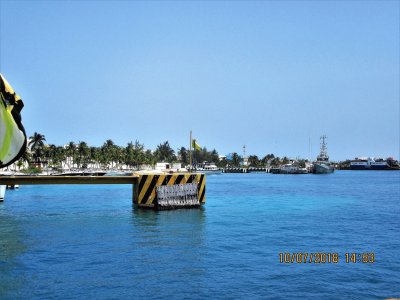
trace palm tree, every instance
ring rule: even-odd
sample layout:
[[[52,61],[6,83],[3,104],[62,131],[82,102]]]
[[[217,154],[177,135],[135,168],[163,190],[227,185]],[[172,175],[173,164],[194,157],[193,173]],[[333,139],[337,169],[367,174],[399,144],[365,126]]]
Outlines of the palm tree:
[[[98,170],[100,167],[99,165],[100,161],[100,157],[101,153],[99,148],[97,147],[90,147],[90,151],[89,149],[90,155],[89,153],[90,162],[95,165]]]
[[[156,162],[156,158],[155,156],[149,148],[144,154],[144,161],[142,161],[146,164],[150,165],[154,165]]]
[[[66,159],[66,152],[64,148],[65,147],[60,146],[56,146],[56,147],[54,150],[53,159],[52,157],[54,167],[61,168],[62,166],[62,161],[63,163]]]
[[[134,151],[134,158],[133,162],[135,167],[139,169],[139,165],[144,163],[145,161],[145,157],[144,144],[139,144],[141,143],[137,140],[135,140]]]
[[[209,160],[214,163],[217,164],[219,161],[219,156],[217,151],[215,150],[217,149],[213,149],[210,153],[210,158]]]
[[[275,166],[273,167],[281,165],[282,163],[279,157],[274,157],[276,158],[273,158],[271,162],[271,166]]]
[[[256,167],[258,167],[260,163],[260,161],[257,155],[250,155],[248,158],[248,160],[249,166]]]
[[[22,155],[17,162],[18,169],[20,170],[22,166],[26,163],[30,164],[28,163],[31,161],[32,157],[28,146],[26,146],[26,150]]]
[[[178,155],[179,159],[184,166],[188,165],[189,163],[189,157],[188,150],[184,147],[180,147],[182,148],[178,149]]]
[[[232,154],[232,165],[235,167],[239,167],[242,160],[242,159],[236,152]]]
[[[170,146],[168,141],[166,141],[162,144],[159,144],[154,154],[154,155],[159,161],[170,162],[171,162],[177,159],[176,158],[174,152],[174,151]]]
[[[30,148],[33,154],[34,159],[36,163],[40,163],[41,161],[41,157],[43,153],[44,143],[45,140],[46,142],[45,136],[36,132],[35,131],[32,137],[31,135],[28,145]]]
[[[124,150],[124,154],[125,158],[124,162],[129,166],[138,168],[140,164],[144,163],[145,159],[144,144],[140,144],[140,143],[137,139],[134,144],[131,142],[127,144],[127,146]]]
[[[275,157],[274,154],[268,154],[262,159],[262,163],[265,165],[269,164]]]
[[[70,169],[71,169],[71,165],[72,165],[72,167],[75,162],[76,150],[76,146],[74,142],[72,141],[70,141],[66,147],[67,161],[68,161],[67,163]]]
[[[57,152],[57,146],[53,144],[51,144],[46,147],[45,148],[46,159],[48,160],[49,164],[50,166],[50,163],[53,167],[56,162]]]
[[[101,152],[102,156],[101,160],[104,165],[108,168],[110,163],[111,163],[111,168],[113,168],[114,164],[114,163],[117,159],[116,154],[117,154],[116,147],[117,147],[111,139],[108,139],[103,145],[101,148]]]
[[[134,152],[133,147],[133,143],[131,142],[129,142],[125,148],[124,151],[124,160],[125,164],[131,167],[133,166],[133,159],[134,161],[133,152]]]
[[[90,152],[89,153],[89,148],[86,142],[81,141],[78,145],[77,153],[78,153],[77,159],[78,167],[86,167],[89,160],[89,156]]]
[[[116,162],[116,168],[120,169],[122,164],[124,163],[124,148],[117,145],[115,145],[112,152],[113,160],[114,161]]]

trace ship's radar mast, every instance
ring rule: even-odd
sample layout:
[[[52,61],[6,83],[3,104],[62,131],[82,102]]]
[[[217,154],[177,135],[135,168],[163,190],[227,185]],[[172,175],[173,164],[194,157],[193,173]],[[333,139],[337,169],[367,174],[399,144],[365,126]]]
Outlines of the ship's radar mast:
[[[320,153],[318,157],[317,158],[318,161],[328,161],[329,159],[329,157],[327,153],[327,143],[324,141],[327,139],[326,135],[322,135],[320,138],[321,142],[320,147]]]

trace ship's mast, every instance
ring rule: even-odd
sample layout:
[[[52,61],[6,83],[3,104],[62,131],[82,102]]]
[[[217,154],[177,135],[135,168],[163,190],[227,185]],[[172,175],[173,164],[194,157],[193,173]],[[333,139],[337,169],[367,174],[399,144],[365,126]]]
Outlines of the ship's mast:
[[[317,156],[317,160],[322,161],[328,161],[329,159],[329,157],[327,153],[327,143],[324,141],[327,139],[326,135],[322,135],[320,138],[321,142],[320,149],[320,153],[318,157]]]
[[[243,165],[246,166],[247,165],[246,154],[246,147],[247,146],[243,145]]]

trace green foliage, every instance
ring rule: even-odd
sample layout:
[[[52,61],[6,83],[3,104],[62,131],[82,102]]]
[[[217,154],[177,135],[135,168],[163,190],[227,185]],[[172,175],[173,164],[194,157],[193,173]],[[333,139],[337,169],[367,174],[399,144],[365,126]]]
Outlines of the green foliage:
[[[27,168],[28,169],[21,170],[22,173],[27,174],[38,174],[42,172],[41,169],[40,169],[35,166],[32,165]]]
[[[147,149],[149,150],[146,150],[144,158],[144,163],[150,165],[154,165],[156,162],[156,158],[153,154],[151,150]]]
[[[176,158],[174,150],[171,148],[168,141],[166,141],[163,143],[158,145],[156,151],[154,152],[154,156],[156,157],[158,161],[163,162],[171,162],[176,161]]]
[[[299,167],[304,168],[306,167],[306,161],[303,159],[299,160],[298,163]]]
[[[138,168],[140,164],[141,164],[145,161],[145,157],[146,155],[144,149],[144,144],[140,144],[138,140],[136,140],[134,145],[132,142],[128,143],[124,150],[124,155],[125,157],[124,162],[129,166]]]
[[[282,163],[279,157],[276,157],[272,159],[270,164],[271,164],[272,167],[276,167],[282,164]]]
[[[267,165],[269,163],[275,158],[274,154],[267,154],[267,155],[263,157],[262,162],[263,165]]]
[[[180,147],[182,148],[178,149],[178,160],[185,166],[189,164],[189,151],[184,147]]]
[[[219,161],[219,157],[218,153],[214,148],[212,151],[208,151],[206,147],[204,147],[200,149],[202,150],[197,150],[193,151],[193,159],[194,163],[201,163],[207,161],[207,162],[211,162],[217,164]]]
[[[350,165],[351,161],[350,160],[346,160],[344,161],[339,163],[337,167],[339,169],[346,169],[350,168]]]
[[[232,157],[231,166],[236,167],[240,167],[242,160],[242,159],[236,152],[232,154]]]
[[[86,142],[81,141],[78,145],[77,150],[76,162],[79,168],[80,167],[84,167],[84,165],[87,165],[90,160],[90,149]]]
[[[72,140],[64,147],[52,144],[48,145],[43,144],[46,140],[44,135],[35,132],[30,138],[29,146],[28,150],[18,163],[21,167],[25,161],[32,161],[31,153],[36,163],[47,163],[47,166],[54,168],[60,168],[64,162],[69,168],[86,168],[89,164],[104,168],[110,168],[119,167],[124,164],[132,168],[138,168],[141,164],[153,165],[157,162],[161,161],[168,162],[174,162],[178,160],[184,165],[189,165],[189,151],[184,147],[179,148],[177,152],[178,158],[175,154],[168,141],[158,145],[154,153],[150,150],[146,150],[144,145],[137,141],[128,143],[126,147],[121,147],[117,145],[110,139],[106,140],[101,147],[90,147],[86,142],[81,141],[77,144]],[[205,147],[193,154],[194,158],[199,162],[207,161],[219,164],[219,159],[218,152],[214,149],[208,152]],[[35,170],[30,171],[35,172]]]
[[[222,160],[217,162],[216,165],[218,168],[226,168],[228,166],[228,162],[224,157]]]
[[[28,145],[29,146],[31,151],[33,154],[34,159],[37,163],[41,162],[41,159],[44,153],[44,141],[46,141],[45,136],[36,132],[35,131],[32,137],[31,135]]]
[[[250,155],[248,158],[248,165],[251,167],[259,167],[261,165],[261,161],[259,159],[257,155]]]

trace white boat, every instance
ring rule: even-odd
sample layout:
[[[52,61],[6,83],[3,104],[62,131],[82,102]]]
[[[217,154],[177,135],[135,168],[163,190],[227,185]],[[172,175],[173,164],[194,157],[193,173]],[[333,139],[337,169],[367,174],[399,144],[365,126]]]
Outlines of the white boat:
[[[206,163],[206,162],[202,164],[197,166],[194,171],[194,172],[199,173],[203,173],[207,175],[213,175],[222,174],[222,169],[219,169],[215,164],[211,163]]]
[[[399,170],[400,168],[396,163],[392,165],[387,162],[392,160],[388,159],[386,160],[380,159],[373,159],[369,157],[367,158],[355,158],[357,159],[351,161],[350,164],[350,170]]]
[[[279,174],[307,174],[308,172],[307,168],[298,166],[293,164],[287,164],[283,166],[279,169]]]
[[[6,187],[5,185],[0,185],[0,202],[4,200],[5,195]]]
[[[96,171],[88,169],[86,170],[71,170],[60,173],[53,173],[50,175],[55,176],[102,176],[109,172],[103,171]]]
[[[317,161],[313,163],[313,173],[316,174],[322,174],[333,173],[335,169],[333,165],[329,162],[329,157],[327,153],[327,147],[325,141],[326,137],[324,134],[321,138],[320,153],[317,158]]]
[[[19,185],[17,184],[13,185],[8,185],[7,184],[6,189],[19,189]]]
[[[189,171],[187,169],[182,167],[181,163],[173,163],[173,164],[162,162],[158,162],[156,165],[154,170],[147,170],[151,172],[154,171],[154,172],[169,173],[185,173]]]

